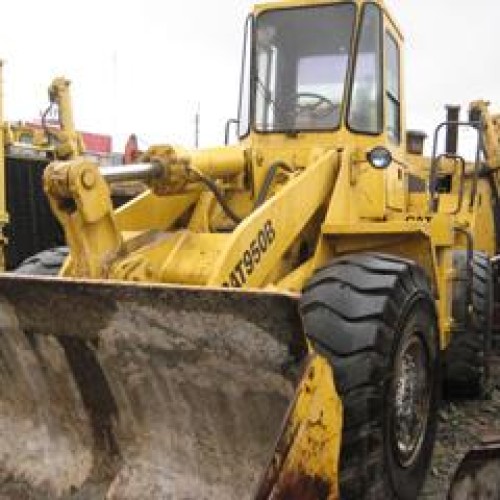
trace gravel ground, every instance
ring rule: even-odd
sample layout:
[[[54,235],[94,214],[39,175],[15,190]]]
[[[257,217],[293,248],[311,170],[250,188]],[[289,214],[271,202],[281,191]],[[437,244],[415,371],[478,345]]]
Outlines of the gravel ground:
[[[443,402],[439,415],[438,438],[435,447],[431,468],[423,491],[419,498],[423,500],[441,500],[446,499],[449,486],[457,468],[467,451],[475,446],[479,446],[484,439],[500,438],[500,358],[495,358],[492,363],[492,385],[488,396],[481,400]],[[467,499],[472,498],[480,500],[487,497],[479,496],[463,496]],[[496,496],[491,497],[487,498],[500,498]],[[498,469],[496,475],[500,474]]]

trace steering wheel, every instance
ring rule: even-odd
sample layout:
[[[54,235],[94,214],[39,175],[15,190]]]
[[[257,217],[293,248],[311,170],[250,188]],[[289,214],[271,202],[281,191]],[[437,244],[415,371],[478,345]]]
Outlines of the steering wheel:
[[[325,118],[334,112],[339,108],[339,104],[334,102],[330,99],[320,94],[309,92],[297,92],[293,97],[296,103],[295,106],[295,116],[299,115],[302,112],[306,111],[311,113],[314,118]],[[305,98],[314,100],[312,102],[305,104],[301,104],[300,100]]]

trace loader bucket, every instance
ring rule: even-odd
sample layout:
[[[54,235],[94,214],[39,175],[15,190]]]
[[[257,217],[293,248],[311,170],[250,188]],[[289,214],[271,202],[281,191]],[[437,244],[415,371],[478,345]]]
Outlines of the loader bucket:
[[[496,499],[500,498],[500,436],[486,436],[478,446],[469,450],[459,465],[452,480],[448,495],[448,500],[491,499]]]
[[[284,294],[191,288],[2,275],[0,281],[0,498],[143,499],[253,499],[264,469],[269,462],[294,393],[297,364],[307,350],[297,311],[296,297]]]

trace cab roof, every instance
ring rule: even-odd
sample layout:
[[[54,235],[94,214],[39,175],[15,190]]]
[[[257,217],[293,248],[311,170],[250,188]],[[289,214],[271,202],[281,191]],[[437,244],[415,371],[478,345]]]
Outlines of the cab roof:
[[[401,38],[403,40],[403,35],[399,25],[395,20],[387,8],[383,0],[306,0],[274,0],[276,1],[255,4],[253,10],[254,14],[258,15],[264,11],[282,9],[326,5],[331,5],[337,3],[351,3],[356,4],[360,7],[367,3],[373,3],[379,5],[383,12],[388,17]]]

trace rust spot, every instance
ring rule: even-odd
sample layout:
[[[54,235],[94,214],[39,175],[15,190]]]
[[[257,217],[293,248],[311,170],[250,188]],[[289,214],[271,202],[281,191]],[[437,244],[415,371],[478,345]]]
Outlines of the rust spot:
[[[330,492],[330,484],[322,478],[316,476],[312,476],[299,472],[288,473],[281,478],[275,492],[272,496],[273,500],[327,500]]]
[[[300,471],[285,472],[284,474],[269,476],[256,495],[255,500],[327,500],[331,491],[331,484],[324,479],[318,476],[313,476]]]

